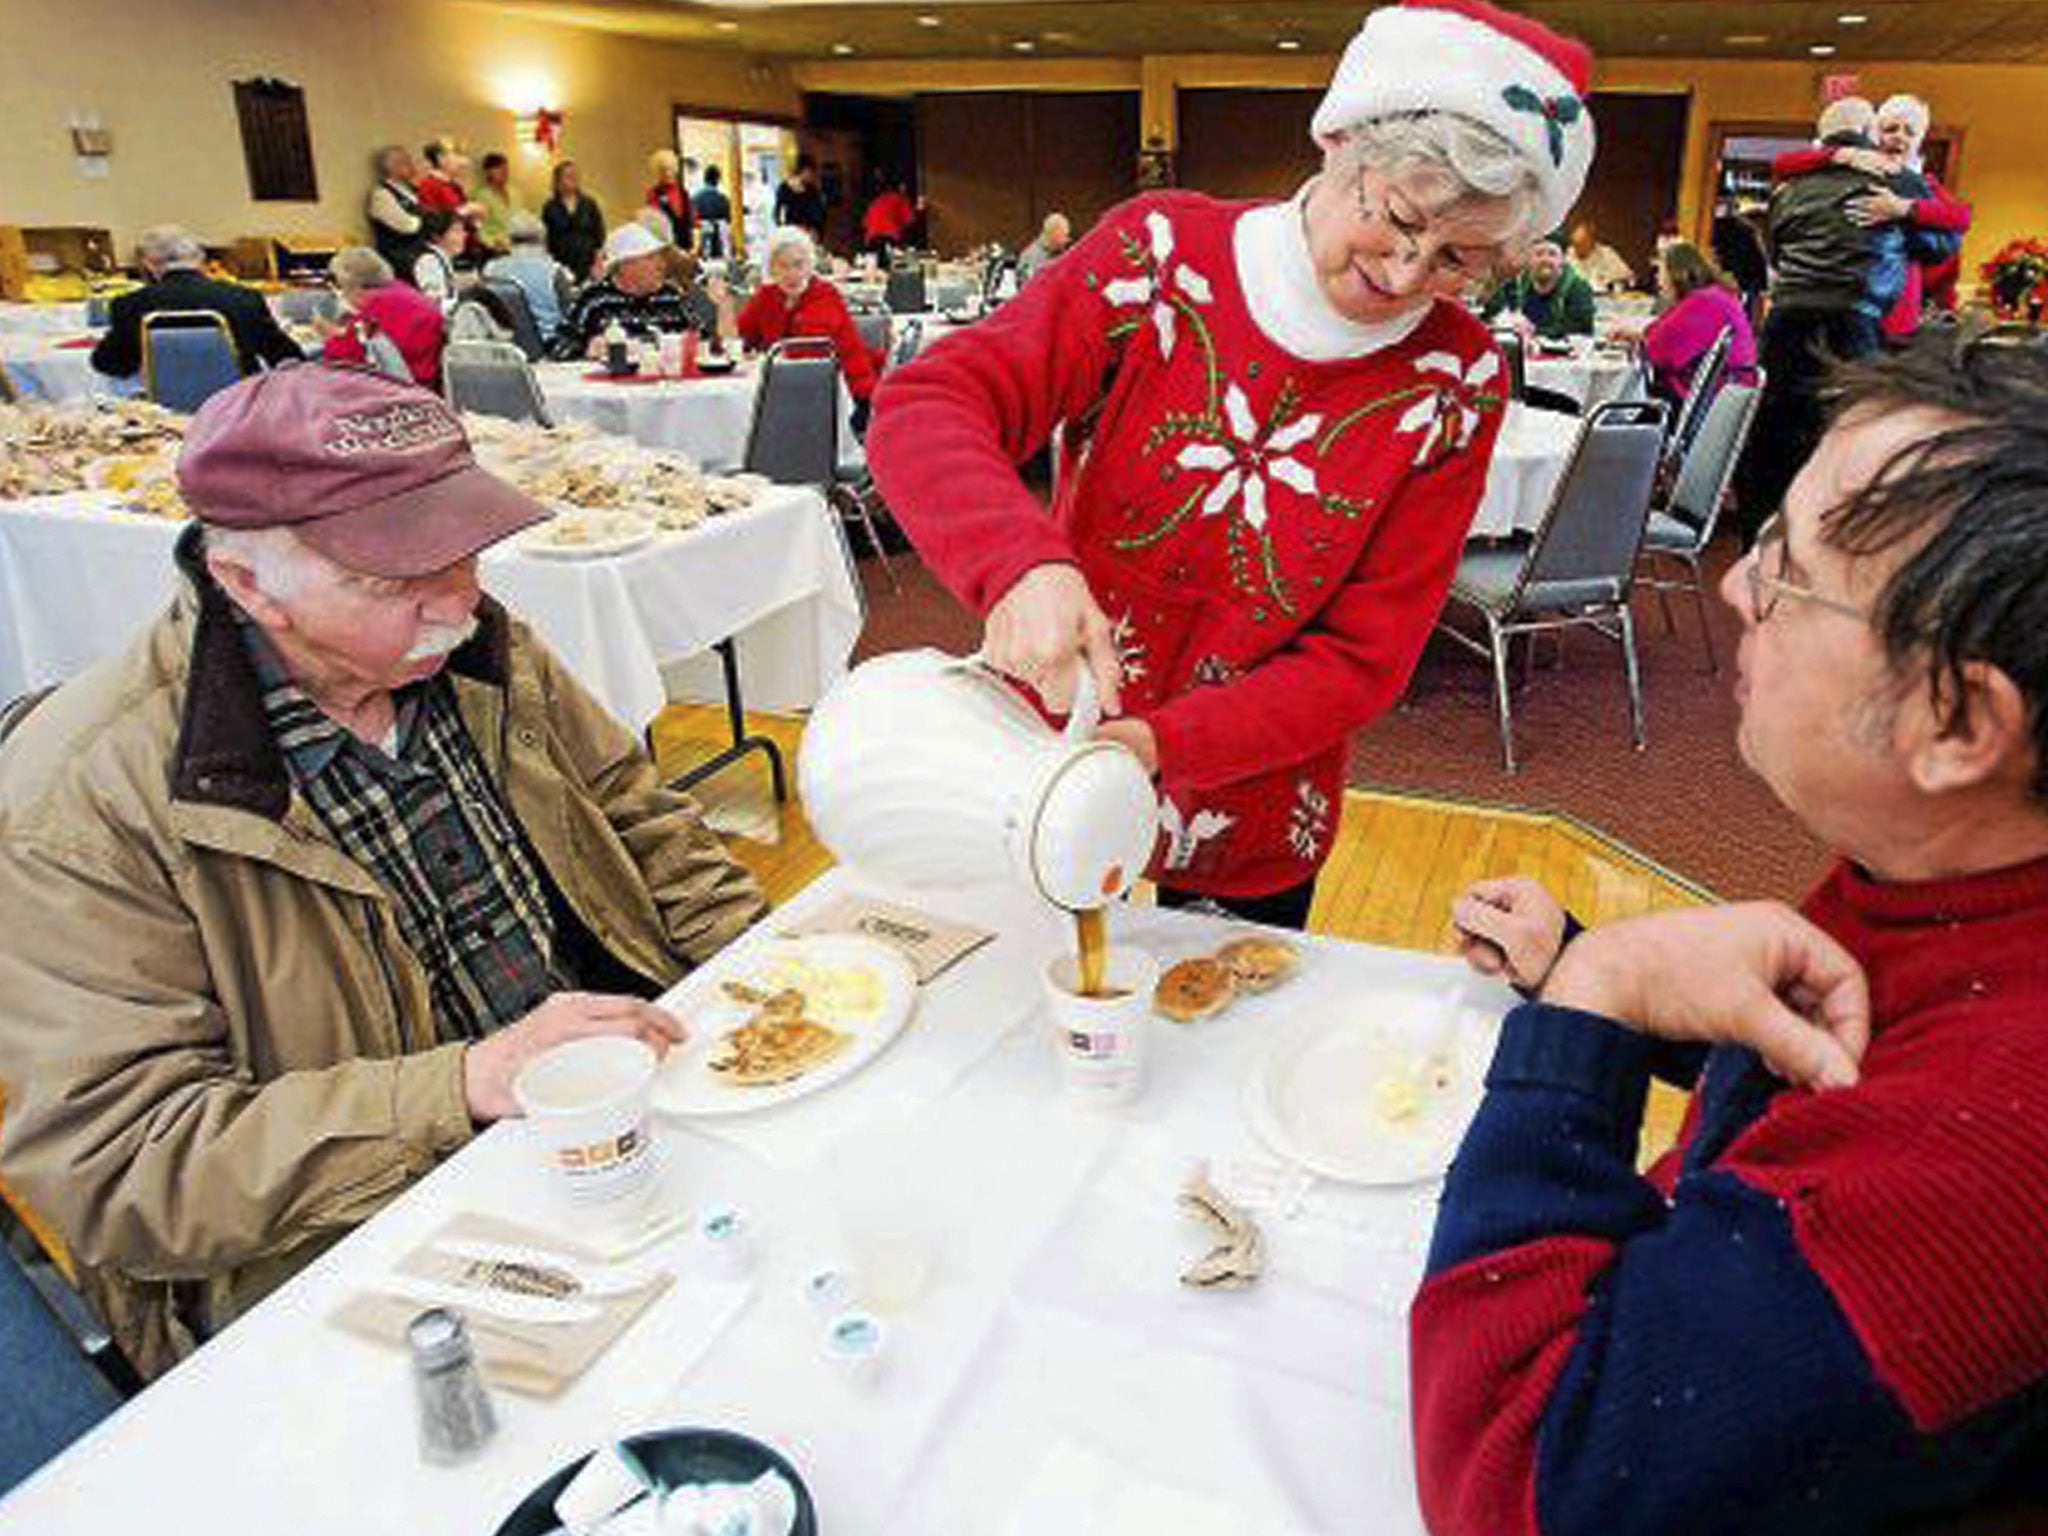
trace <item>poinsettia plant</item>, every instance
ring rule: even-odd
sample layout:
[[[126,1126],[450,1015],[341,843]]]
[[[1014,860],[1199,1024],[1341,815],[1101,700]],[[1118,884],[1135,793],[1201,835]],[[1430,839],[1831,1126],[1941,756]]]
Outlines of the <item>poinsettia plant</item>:
[[[2048,240],[2037,237],[2010,241],[1981,266],[1980,275],[1994,312],[2002,319],[2038,322],[2048,310]]]

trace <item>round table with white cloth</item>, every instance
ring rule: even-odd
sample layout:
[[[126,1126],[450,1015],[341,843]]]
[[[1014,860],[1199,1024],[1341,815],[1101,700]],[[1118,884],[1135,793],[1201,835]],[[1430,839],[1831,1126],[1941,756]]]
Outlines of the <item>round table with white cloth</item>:
[[[845,670],[863,623],[862,602],[838,519],[817,492],[800,487],[774,487],[755,504],[608,558],[570,559],[526,553],[515,538],[486,552],[479,566],[483,587],[538,630],[584,686],[618,718],[637,730],[647,726],[671,697],[718,700],[723,688],[710,646],[736,635],[749,704],[775,710],[808,707]],[[75,493],[0,504],[0,704],[32,688],[59,682],[124,646],[162,611],[177,586],[171,550],[185,523],[120,512],[108,492]]]
[[[142,392],[140,375],[118,378],[99,373],[91,365],[92,346],[74,343],[94,341],[92,336],[22,331],[0,333],[0,365],[22,399],[59,402],[94,395],[133,396]]]
[[[744,361],[733,373],[685,379],[630,379],[619,381],[591,376],[600,371],[595,362],[544,362],[534,368],[544,399],[557,421],[585,421],[608,433],[628,437],[642,446],[681,452],[709,471],[738,468],[742,460],[759,377],[757,365]]]
[[[88,330],[86,300],[48,302],[0,302],[0,335],[68,335]]]
[[[1569,356],[1547,356],[1535,351],[1526,358],[1525,375],[1527,384],[1567,396],[1588,412],[1600,405],[1621,397],[1638,375],[1634,358],[1624,350],[1575,343]]]
[[[1571,456],[1582,422],[1578,417],[1511,404],[1497,440],[1484,493],[1469,530],[1472,538],[1498,538],[1534,530],[1540,523]]]

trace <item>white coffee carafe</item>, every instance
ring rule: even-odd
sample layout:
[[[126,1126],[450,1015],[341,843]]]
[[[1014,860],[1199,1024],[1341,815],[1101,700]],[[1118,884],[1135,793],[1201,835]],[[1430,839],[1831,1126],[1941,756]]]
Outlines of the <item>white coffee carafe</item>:
[[[840,861],[910,886],[961,887],[1015,878],[1069,911],[1098,907],[1124,893],[1144,872],[1157,836],[1159,801],[1149,776],[1135,755],[1120,744],[1094,739],[1101,712],[1089,671],[1080,667],[1073,711],[1064,732],[1054,730],[1001,676],[979,659],[921,650],[886,654],[856,667],[819,702],[804,732],[798,779],[806,816],[819,839]]]

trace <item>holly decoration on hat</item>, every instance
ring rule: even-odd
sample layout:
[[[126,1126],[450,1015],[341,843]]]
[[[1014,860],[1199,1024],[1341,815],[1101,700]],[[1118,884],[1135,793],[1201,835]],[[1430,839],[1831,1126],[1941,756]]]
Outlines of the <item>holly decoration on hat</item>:
[[[1536,114],[1542,118],[1548,135],[1548,143],[1553,165],[1561,166],[1564,158],[1566,129],[1580,118],[1584,110],[1582,101],[1575,95],[1568,92],[1554,97],[1546,97],[1524,85],[1511,83],[1501,94],[1511,110]]]

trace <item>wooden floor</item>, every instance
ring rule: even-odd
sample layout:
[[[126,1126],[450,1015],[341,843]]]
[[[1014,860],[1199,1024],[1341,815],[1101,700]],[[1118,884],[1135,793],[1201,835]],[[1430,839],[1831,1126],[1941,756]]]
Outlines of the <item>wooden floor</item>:
[[[1388,946],[1438,952],[1455,948],[1447,917],[1452,898],[1472,879],[1522,873],[1540,879],[1582,920],[1591,924],[1710,900],[1710,894],[1567,817],[1383,792],[1350,791],[1310,918],[1310,931]],[[715,821],[744,823],[749,832],[728,835],[727,843],[779,906],[832,865],[794,802],[775,810],[765,761],[757,756],[708,780],[696,791]],[[653,730],[657,758],[665,774],[677,775],[725,745],[725,717],[714,709],[678,705],[663,713]],[[1668,1146],[1676,1132],[1683,1100],[1661,1086],[1654,1088],[1644,1138],[1646,1156]],[[779,743],[793,772],[802,721],[787,716],[751,715],[749,728]]]

